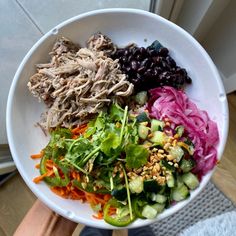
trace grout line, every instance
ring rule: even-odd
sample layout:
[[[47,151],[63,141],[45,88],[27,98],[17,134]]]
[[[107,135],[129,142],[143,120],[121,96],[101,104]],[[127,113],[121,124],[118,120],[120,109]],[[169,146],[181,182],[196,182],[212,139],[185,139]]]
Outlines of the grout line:
[[[30,14],[23,6],[19,1],[20,0],[15,0],[16,2],[26,15],[33,24],[39,31],[43,36],[45,34],[43,32],[31,16]]]

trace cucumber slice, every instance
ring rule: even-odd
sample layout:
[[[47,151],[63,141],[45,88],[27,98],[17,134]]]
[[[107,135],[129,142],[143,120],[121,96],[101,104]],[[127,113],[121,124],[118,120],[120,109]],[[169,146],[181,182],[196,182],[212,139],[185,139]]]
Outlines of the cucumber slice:
[[[161,187],[157,182],[156,180],[145,180],[144,183],[144,192],[149,193],[157,193],[161,188]]]
[[[152,133],[153,135],[152,139],[151,137],[150,140],[151,142],[161,146],[163,146],[166,141],[168,138],[168,136],[163,132],[159,131],[155,131]]]
[[[161,213],[165,208],[165,204],[161,204],[157,203],[151,206],[151,207],[155,209],[156,211],[157,209],[157,214]]]
[[[127,197],[127,191],[125,187],[121,187],[123,188],[117,188],[112,190],[111,195],[115,197],[117,200],[121,201],[125,201]]]
[[[138,93],[135,95],[135,101],[140,105],[144,105],[147,101],[148,100],[147,91],[142,91]]]
[[[163,48],[163,45],[157,40],[155,40],[149,47],[148,45],[148,49],[150,49],[158,51],[162,48]]]
[[[150,122],[150,118],[148,116],[146,112],[143,112],[139,114],[136,118],[136,119],[138,123],[145,122]]]
[[[148,205],[144,206],[144,207],[142,211],[142,216],[148,219],[154,219],[157,215],[157,210],[152,207],[153,206]]]
[[[192,159],[182,159],[180,163],[180,167],[184,173],[186,173],[193,169],[194,168],[196,164],[194,159],[190,158]]]
[[[165,195],[152,193],[151,196],[151,200],[156,202],[162,204],[166,202],[167,198]]]
[[[138,177],[134,179],[129,182],[129,188],[132,193],[141,193],[143,190],[143,181],[142,177],[138,176],[140,177]]]
[[[183,184],[182,186],[173,188],[172,195],[172,199],[176,201],[180,201],[186,199],[188,196],[189,198],[190,193],[189,195],[189,191],[186,185]]]
[[[169,188],[173,188],[175,185],[175,180],[173,174],[169,174],[167,177],[167,185]]]
[[[183,186],[184,184],[183,179],[182,181],[182,176],[178,175],[177,174],[176,183],[176,187],[178,187],[178,188]]]
[[[170,148],[169,153],[174,159],[176,159],[177,162],[179,162],[183,156],[184,154],[184,152],[182,148],[178,146],[174,146]]]
[[[152,119],[151,122],[151,130],[152,132],[157,131],[162,131],[165,125],[166,124],[162,121],[154,119]]]
[[[138,134],[141,139],[146,139],[147,137],[149,132],[149,128],[141,124],[140,124],[138,128]]]
[[[189,172],[185,174],[182,177],[183,182],[192,190],[198,187],[199,185],[199,181],[198,179],[193,173]]]
[[[154,145],[150,142],[146,140],[143,142],[143,146],[147,148],[153,147],[151,146]]]
[[[161,160],[160,164],[162,164],[160,165],[166,168],[166,169],[173,172],[174,170],[175,172],[175,167],[174,166],[169,164],[168,161],[164,160]]]
[[[179,137],[181,137],[183,135],[184,131],[184,127],[182,126],[177,126],[175,129],[175,130]]]

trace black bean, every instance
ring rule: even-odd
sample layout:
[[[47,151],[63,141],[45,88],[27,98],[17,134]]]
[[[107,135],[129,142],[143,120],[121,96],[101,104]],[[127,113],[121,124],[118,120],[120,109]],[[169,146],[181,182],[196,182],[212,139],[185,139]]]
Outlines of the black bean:
[[[142,66],[140,66],[137,71],[139,74],[143,74],[143,73],[146,69],[146,67]]]
[[[126,71],[126,66],[124,65],[121,66],[122,71]]]
[[[138,66],[137,61],[132,60],[131,62],[131,66],[132,70],[136,71],[138,68]]]
[[[175,74],[171,76],[171,79],[172,83],[173,83],[177,82],[178,78],[179,75]]]
[[[176,71],[176,67],[172,67],[170,71],[174,73],[175,75]]]
[[[121,59],[122,63],[126,63],[127,61],[127,57],[123,56]]]
[[[133,56],[134,56],[138,55],[139,51],[137,47],[135,47],[131,50],[133,51],[131,52]]]
[[[148,67],[150,63],[150,60],[147,58],[146,58],[141,62],[141,66]]]
[[[188,84],[192,83],[192,80],[188,75],[185,79],[186,83],[190,83]]]
[[[149,71],[147,71],[144,73],[144,77],[148,79],[151,79],[152,75],[153,74]]]
[[[129,49],[126,49],[124,52],[124,56],[128,56],[129,54]]]
[[[143,58],[144,57],[140,54],[139,53],[136,57],[136,60],[141,61]]]
[[[187,71],[183,68],[178,67],[176,70],[176,74],[177,73],[186,77],[187,75]]]
[[[184,78],[181,76],[179,76],[177,82],[178,84],[183,85],[184,83]]]
[[[127,66],[129,67],[125,67],[124,70],[129,73],[131,72],[131,67]]]
[[[162,60],[162,66],[164,69],[169,71],[170,69],[171,71],[171,68],[169,64],[164,60]]]
[[[162,64],[163,58],[159,56],[157,57],[156,58],[156,62],[155,60],[156,64],[157,65],[162,66]]]
[[[152,49],[150,50],[149,48],[148,54],[152,57],[157,55],[157,51]]]
[[[137,79],[140,80],[141,80],[142,76],[141,74],[137,73],[136,76]]]
[[[176,65],[176,63],[172,57],[168,56],[166,58],[167,63],[172,67],[175,67]]]
[[[130,80],[134,85],[138,83],[138,79],[136,78],[131,77],[133,78]]]
[[[150,63],[150,68],[154,69],[153,68],[155,67],[155,63],[153,62]]]
[[[131,62],[133,58],[132,54],[131,56],[130,54],[127,59],[127,62]]]
[[[164,57],[166,57],[168,55],[169,51],[167,48],[164,47],[160,49],[158,53],[160,55]]]
[[[153,72],[153,74],[155,77],[159,75],[158,70],[154,69]]]
[[[143,47],[142,46],[139,50],[141,55],[144,55],[142,56],[146,55],[146,49]]]
[[[157,74],[161,74],[163,71],[164,70],[160,67],[156,67],[155,66],[154,71],[156,71]]]
[[[151,74],[146,71],[143,75],[145,79],[148,79],[153,75]]]
[[[116,54],[118,57],[123,56],[124,52],[124,49],[118,49],[116,53]]]
[[[148,90],[155,87],[167,85],[174,87],[178,89],[182,87],[184,83],[191,83],[191,78],[189,78],[185,69],[178,66],[172,57],[168,55],[169,53],[168,48],[162,48],[158,51],[150,48],[145,49],[144,47],[139,48],[135,46],[136,47],[127,47],[124,49],[118,49],[117,51],[113,56],[114,59],[119,59],[119,63],[123,72],[127,74],[127,79],[134,84],[134,88],[136,92],[144,89]]]

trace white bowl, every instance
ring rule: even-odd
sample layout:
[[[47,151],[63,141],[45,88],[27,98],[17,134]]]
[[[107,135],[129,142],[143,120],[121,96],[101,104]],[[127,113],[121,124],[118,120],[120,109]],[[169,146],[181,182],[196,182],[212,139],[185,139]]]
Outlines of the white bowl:
[[[8,139],[13,158],[18,169],[23,178],[29,187],[40,200],[57,213],[73,221],[100,228],[116,228],[101,220],[97,220],[92,217],[93,212],[88,204],[83,204],[78,201],[68,200],[63,199],[51,192],[47,185],[43,183],[39,184],[32,183],[32,179],[39,174],[35,167],[36,162],[30,159],[31,154],[39,152],[46,144],[47,140],[40,129],[35,127],[36,122],[39,122],[40,114],[45,110],[45,106],[32,96],[28,90],[27,85],[30,76],[35,73],[35,64],[49,61],[48,53],[51,49],[57,37],[64,36],[85,47],[85,41],[94,33],[98,31],[109,36],[114,42],[120,46],[124,46],[131,42],[135,42],[140,46],[147,46],[157,39],[170,50],[171,56],[176,60],[177,64],[185,68],[193,81],[192,85],[188,86],[186,90],[190,98],[202,109],[206,110],[210,116],[218,125],[220,138],[220,142],[217,148],[219,160],[222,155],[227,138],[228,126],[228,109],[226,96],[221,79],[215,66],[209,56],[196,40],[181,28],[163,18],[151,13],[144,11],[132,9],[106,9],[86,13],[70,19],[57,26],[42,37],[31,49],[27,54],[21,63],[15,75],[9,94],[7,106],[7,129]],[[185,206],[195,197],[200,193],[209,180],[212,175],[213,171],[204,176],[199,187],[195,190],[191,192],[191,197],[166,210],[154,220],[137,220],[126,228],[140,227],[154,222],[160,220],[173,214]]]

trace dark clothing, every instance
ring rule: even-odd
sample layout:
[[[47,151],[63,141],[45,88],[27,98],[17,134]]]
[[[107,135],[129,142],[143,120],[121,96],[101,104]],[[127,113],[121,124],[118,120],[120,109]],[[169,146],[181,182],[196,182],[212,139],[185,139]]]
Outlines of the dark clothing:
[[[81,230],[80,236],[112,236],[112,230],[99,229],[97,228],[89,227],[85,226],[82,231]],[[133,229],[129,229],[128,232],[128,236],[154,236],[154,234],[151,229],[150,227],[146,226],[147,227],[142,227]]]

